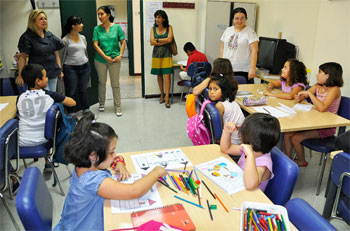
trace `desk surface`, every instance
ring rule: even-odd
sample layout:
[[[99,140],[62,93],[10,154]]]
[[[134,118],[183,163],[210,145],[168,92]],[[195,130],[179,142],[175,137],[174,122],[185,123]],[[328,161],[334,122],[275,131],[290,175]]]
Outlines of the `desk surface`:
[[[202,203],[205,209],[202,209],[184,202],[182,203],[198,230],[239,230],[241,213],[240,211],[234,211],[232,207],[241,207],[241,203],[244,201],[249,201],[273,204],[262,191],[258,190],[254,191],[248,191],[244,190],[229,196],[226,193],[198,171],[199,178],[204,179],[209,188],[218,195],[229,210],[228,214],[218,201],[214,199],[204,187],[202,189]],[[201,163],[223,156],[229,157],[225,154],[221,153],[218,145],[210,145],[186,147],[181,148],[194,165]],[[104,225],[105,230],[128,228],[133,227],[131,220],[130,213],[122,214],[111,214],[110,200],[105,200],[104,205]],[[166,188],[158,183],[156,183],[164,206],[167,205],[182,202],[172,196],[176,193],[170,193],[169,189]],[[130,172],[134,174],[135,170],[133,165],[127,163],[132,163],[130,156],[131,155],[143,153],[150,151],[121,154],[124,157]],[[207,198],[211,204],[217,204],[217,210],[212,210],[214,220],[211,222],[206,203]],[[179,191],[179,196],[194,202],[198,204],[198,199]],[[193,166],[186,168],[190,170],[193,169]]]
[[[319,112],[313,109],[308,112],[297,111],[297,114],[286,117],[282,117],[278,118],[281,126],[281,131],[284,132],[310,130],[335,127],[346,126],[350,126],[350,120],[348,120],[335,114],[328,112]],[[243,85],[239,85],[239,91],[248,91],[252,92],[256,96],[260,97],[263,96],[257,92],[263,91],[267,86],[263,84],[245,84]],[[267,97],[269,106],[277,107],[279,102],[289,107],[292,107],[297,103],[293,100],[287,100],[269,97]],[[248,113],[252,113],[256,112],[253,107],[247,107],[243,105],[242,98],[237,97],[236,101],[242,109],[246,110]],[[278,91],[276,88],[274,91]]]
[[[17,110],[16,104],[17,96],[1,96],[0,99],[0,104],[7,103],[9,103],[5,108],[0,111],[0,127],[1,127],[10,119],[14,118],[16,114]]]

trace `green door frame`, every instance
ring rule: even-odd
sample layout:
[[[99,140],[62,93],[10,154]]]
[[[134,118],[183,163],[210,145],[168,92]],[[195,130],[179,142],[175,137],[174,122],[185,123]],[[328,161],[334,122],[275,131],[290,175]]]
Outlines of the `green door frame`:
[[[145,84],[144,63],[144,28],[143,11],[143,0],[140,0],[140,18],[141,40],[141,70],[142,88],[142,97],[145,97]]]
[[[130,76],[134,76],[134,56],[133,31],[133,11],[132,0],[128,0],[127,3],[127,14],[128,32],[128,39],[127,44],[129,60],[129,74]]]

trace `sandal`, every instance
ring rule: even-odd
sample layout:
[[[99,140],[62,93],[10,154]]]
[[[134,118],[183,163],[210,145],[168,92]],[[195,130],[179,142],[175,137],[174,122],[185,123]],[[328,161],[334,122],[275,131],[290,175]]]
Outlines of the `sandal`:
[[[304,164],[301,164],[296,161],[294,162],[300,167],[307,167],[308,166],[308,162],[306,160]]]

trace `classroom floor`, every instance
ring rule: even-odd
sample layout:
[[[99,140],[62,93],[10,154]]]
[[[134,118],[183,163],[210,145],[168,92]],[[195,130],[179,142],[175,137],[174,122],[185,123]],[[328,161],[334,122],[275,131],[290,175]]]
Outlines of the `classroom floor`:
[[[98,104],[91,106],[91,111],[98,116],[98,121],[107,123],[114,128],[119,137],[116,151],[117,153],[138,151],[156,149],[165,149],[193,145],[187,136],[186,129],[187,116],[184,103],[180,104],[180,97],[175,97],[170,109],[165,108],[165,104],[159,104],[159,98],[149,99],[137,98],[131,97],[134,99],[122,99],[122,108],[124,113],[122,117],[116,117],[114,113],[112,100],[107,98],[105,112],[101,113],[98,112]],[[296,197],[300,197],[304,199],[314,207],[318,212],[322,214],[325,199],[324,194],[331,161],[328,159],[320,195],[316,197],[316,182],[319,172],[319,153],[314,152],[311,159],[307,150],[306,155],[309,166],[305,168],[300,168],[299,177],[293,193],[292,198]],[[53,227],[58,223],[64,202],[64,197],[60,194],[58,186],[52,187],[53,179],[47,181],[47,185],[52,196],[54,205],[53,218]],[[0,209],[0,230],[15,230],[13,225],[2,203]],[[56,170],[64,190],[67,194],[69,187],[69,174],[65,166],[60,165]],[[15,201],[11,201],[7,192],[5,192],[4,196],[21,229],[23,228],[16,212]],[[331,223],[339,230],[348,230],[349,228],[344,221],[332,220]],[[44,166],[44,161],[40,160],[36,163],[26,163],[30,166],[35,166],[42,170]],[[22,175],[24,170],[23,162],[21,160],[20,165],[19,175]],[[73,171],[73,166],[69,165],[70,170]]]

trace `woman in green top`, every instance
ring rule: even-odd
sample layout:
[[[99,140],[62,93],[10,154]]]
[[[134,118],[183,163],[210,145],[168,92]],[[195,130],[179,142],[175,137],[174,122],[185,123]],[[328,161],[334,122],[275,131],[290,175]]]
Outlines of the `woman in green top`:
[[[157,10],[154,15],[155,19],[155,23],[151,31],[150,43],[154,46],[152,56],[152,65],[151,74],[157,75],[157,78],[161,96],[159,103],[165,103],[166,108],[170,108],[169,94],[170,90],[170,75],[172,72],[172,58],[171,47],[170,45],[173,39],[173,28],[169,23],[167,14],[162,10]],[[165,99],[164,101],[163,79],[163,75],[165,78]]]
[[[94,47],[96,51],[94,62],[96,70],[98,75],[99,81],[98,85],[99,111],[104,112],[106,90],[107,70],[109,70],[110,77],[112,89],[113,90],[114,106],[115,112],[117,116],[122,116],[121,101],[119,81],[120,66],[123,54],[125,47],[125,37],[120,25],[113,23],[114,18],[111,14],[111,12],[108,6],[102,6],[97,9],[98,17],[102,24],[95,27],[93,34],[93,41]],[[120,42],[121,46],[118,46]]]

